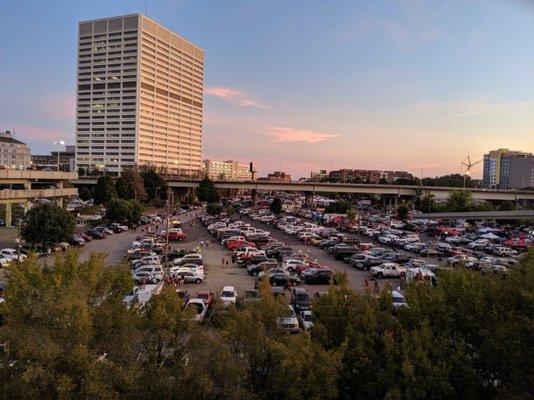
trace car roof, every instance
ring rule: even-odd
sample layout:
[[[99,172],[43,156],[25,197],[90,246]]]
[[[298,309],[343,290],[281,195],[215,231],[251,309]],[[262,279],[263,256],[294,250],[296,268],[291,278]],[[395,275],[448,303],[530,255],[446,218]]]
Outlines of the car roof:
[[[225,291],[235,291],[235,288],[232,286],[224,286],[222,290]]]

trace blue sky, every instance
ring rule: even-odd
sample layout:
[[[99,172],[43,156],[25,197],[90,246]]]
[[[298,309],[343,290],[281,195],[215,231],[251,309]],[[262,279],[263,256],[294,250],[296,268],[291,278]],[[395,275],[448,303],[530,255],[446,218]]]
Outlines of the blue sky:
[[[205,158],[254,160],[261,173],[281,168],[299,177],[317,169],[347,168],[406,169],[418,174],[433,175],[461,171],[460,161],[468,154],[477,159],[490,148],[506,147],[534,152],[534,2],[525,0],[449,0],[445,2],[416,0],[322,1],[189,1],[183,0],[45,1],[2,0],[0,28],[0,129],[15,129],[17,136],[30,144],[33,152],[49,152],[58,138],[73,142],[77,22],[83,20],[141,12],[147,7],[148,16],[203,48],[206,53],[205,69],[204,154]]]

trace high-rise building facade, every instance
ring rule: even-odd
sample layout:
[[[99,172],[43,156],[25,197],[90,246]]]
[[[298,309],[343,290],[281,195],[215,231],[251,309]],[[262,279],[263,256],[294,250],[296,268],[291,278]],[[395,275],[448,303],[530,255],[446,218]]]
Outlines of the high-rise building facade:
[[[230,160],[224,161],[208,160],[204,160],[204,173],[207,178],[214,180],[224,180],[245,181],[249,181],[253,179],[252,173],[250,170],[250,165],[244,164],[240,164],[236,161]]]
[[[510,189],[515,188],[521,188],[534,186],[534,157],[532,153],[517,151],[502,148],[497,150],[491,151],[484,155],[483,174],[483,185],[488,188]]]
[[[192,176],[200,174],[202,168],[201,149],[203,97],[204,51],[196,46],[141,14],[80,22],[79,26],[76,134],[76,167],[90,171],[97,170],[120,174],[123,167],[133,165],[154,167],[171,173]]]
[[[504,189],[513,189],[530,188],[534,187],[534,155],[530,153],[514,152],[516,153],[504,154],[501,159],[500,179],[499,188]]]

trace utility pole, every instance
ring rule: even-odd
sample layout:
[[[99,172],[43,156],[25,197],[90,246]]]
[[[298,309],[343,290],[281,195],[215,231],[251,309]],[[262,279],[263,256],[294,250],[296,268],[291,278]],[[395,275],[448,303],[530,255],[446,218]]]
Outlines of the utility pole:
[[[170,204],[171,192],[169,187],[167,185],[167,196],[166,217],[166,229],[165,250],[164,266],[167,267],[168,260],[169,244],[169,230],[170,226],[169,222],[170,218]]]

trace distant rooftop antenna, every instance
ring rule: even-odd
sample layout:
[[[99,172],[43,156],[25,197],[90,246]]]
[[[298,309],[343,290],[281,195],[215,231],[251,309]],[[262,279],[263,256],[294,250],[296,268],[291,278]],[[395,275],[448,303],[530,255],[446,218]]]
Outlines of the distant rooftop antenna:
[[[483,161],[482,159],[475,162],[471,162],[470,157],[469,155],[460,163],[466,167],[466,170],[464,174],[463,187],[465,190],[466,183],[466,179],[467,175],[469,175],[472,168],[473,167],[479,164]]]

